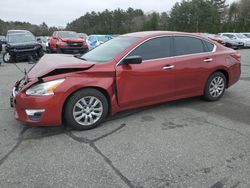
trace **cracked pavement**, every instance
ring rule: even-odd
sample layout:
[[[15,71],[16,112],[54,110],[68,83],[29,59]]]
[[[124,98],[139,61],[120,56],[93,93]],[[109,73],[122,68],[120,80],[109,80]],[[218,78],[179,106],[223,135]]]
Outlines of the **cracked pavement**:
[[[17,67],[12,64],[2,64],[0,70],[0,188],[11,187],[25,187],[102,187],[153,187],[166,187],[219,188],[250,188],[250,182],[250,56],[250,50],[239,50],[242,55],[242,76],[238,83],[226,91],[225,96],[218,102],[209,103],[197,98],[187,99],[121,113],[109,119],[96,129],[81,132],[59,127],[45,128],[25,126],[14,120],[13,111],[9,106],[9,97],[13,84],[24,74],[19,70],[28,69],[33,65],[18,62]]]

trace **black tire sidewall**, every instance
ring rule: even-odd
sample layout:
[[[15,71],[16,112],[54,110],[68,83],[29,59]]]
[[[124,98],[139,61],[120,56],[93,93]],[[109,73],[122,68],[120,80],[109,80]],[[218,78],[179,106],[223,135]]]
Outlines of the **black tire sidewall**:
[[[227,82],[227,80],[225,76],[222,72],[217,72],[213,73],[208,79],[204,90],[204,96],[205,100],[210,101],[216,101],[220,99],[224,94],[226,88]],[[220,96],[216,97],[211,96],[209,90],[210,85],[212,81],[215,77],[221,77],[224,81],[225,86],[224,87],[223,91]]]
[[[10,53],[9,52],[5,52],[3,55],[3,59],[2,57],[3,61],[3,62],[7,63],[11,63],[13,58],[12,57]],[[10,57],[9,61],[7,61],[6,62],[5,57],[8,53]]]
[[[70,96],[70,97],[66,103],[65,107],[64,108],[64,113],[63,113],[66,124],[74,129],[81,130],[87,130],[92,129],[96,127],[105,120],[106,116],[107,118],[109,108],[108,105],[109,105],[107,99],[104,94],[99,91],[95,89],[90,88],[86,88],[78,91]],[[78,124],[75,120],[73,116],[73,111],[74,105],[82,98],[86,96],[93,96],[97,98],[102,102],[103,108],[103,113],[100,119],[95,123],[89,126],[85,126]]]

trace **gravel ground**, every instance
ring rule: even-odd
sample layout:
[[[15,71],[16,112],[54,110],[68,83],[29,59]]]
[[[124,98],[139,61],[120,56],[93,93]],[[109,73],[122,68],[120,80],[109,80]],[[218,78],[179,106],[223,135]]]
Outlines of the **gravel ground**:
[[[9,96],[14,82],[24,74],[20,71],[33,65],[25,63],[11,64],[1,64],[0,69],[0,180],[0,188],[14,187],[18,188],[23,187],[68,187],[153,187],[166,187],[221,188],[250,188],[250,182],[250,50],[240,50],[242,57],[242,77],[238,83],[226,91],[225,95],[220,101],[212,103],[205,102],[197,98],[188,99],[159,105],[149,108],[145,108],[121,113],[110,119],[101,126],[93,130],[80,132],[67,130],[58,127],[50,128],[28,127],[22,125],[13,119],[13,111],[9,105]]]

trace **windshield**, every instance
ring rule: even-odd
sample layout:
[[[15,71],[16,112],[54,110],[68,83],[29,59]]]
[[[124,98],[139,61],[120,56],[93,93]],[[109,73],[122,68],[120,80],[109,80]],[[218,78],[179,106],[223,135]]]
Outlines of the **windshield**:
[[[35,37],[32,35],[30,34],[21,33],[17,34],[12,34],[8,35],[7,41],[9,42],[7,43],[21,43],[34,42],[36,41]]]
[[[85,39],[89,36],[87,34],[83,33],[78,33],[79,38],[81,38]]]
[[[105,42],[106,42],[111,39],[113,38],[111,36],[107,36],[103,35],[105,36],[96,36],[98,37],[98,41]]]
[[[67,38],[74,39],[78,39],[79,37],[79,35],[77,33],[73,32],[68,32],[64,31],[66,32],[59,32],[58,36],[61,38]]]
[[[243,39],[248,38],[242,34],[236,34],[237,37],[241,39]]]
[[[248,38],[250,38],[250,33],[248,34],[249,33],[245,34],[244,35]]]
[[[140,38],[132,37],[118,37],[116,38],[111,40],[95,48],[84,55],[80,58],[87,61],[104,62],[110,61],[114,59],[117,55],[124,51],[124,50],[130,46],[136,41]]]

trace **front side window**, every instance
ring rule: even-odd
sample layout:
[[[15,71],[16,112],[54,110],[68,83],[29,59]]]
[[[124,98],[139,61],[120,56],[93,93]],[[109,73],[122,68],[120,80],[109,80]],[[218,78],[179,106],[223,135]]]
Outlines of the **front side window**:
[[[202,41],[203,40],[201,40],[197,38],[184,36],[178,36],[174,37],[174,52],[175,56],[185,55],[192,54],[201,53],[206,52],[204,45]]]
[[[142,60],[147,60],[163,58],[170,57],[171,55],[171,42],[172,38],[170,37],[160,37],[158,38],[152,39],[143,43],[128,55],[129,56],[141,56],[142,58]]]

